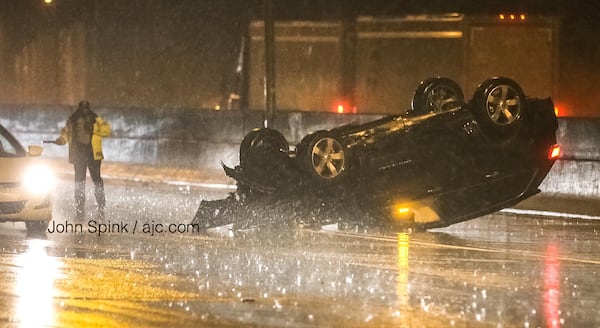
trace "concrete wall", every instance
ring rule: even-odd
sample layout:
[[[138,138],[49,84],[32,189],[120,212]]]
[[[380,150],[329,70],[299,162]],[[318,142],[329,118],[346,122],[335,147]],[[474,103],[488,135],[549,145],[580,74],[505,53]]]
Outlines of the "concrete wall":
[[[600,161],[600,119],[565,118],[559,119],[559,128],[557,132],[557,138],[563,152],[562,158],[569,160],[581,160]]]
[[[172,167],[219,169],[221,161],[229,165],[236,165],[238,161],[238,147],[245,134],[254,128],[262,126],[263,113],[255,111],[224,111],[163,108],[155,109],[125,108],[93,108],[112,125],[112,137],[104,140],[105,158],[109,161]],[[600,119],[561,118],[557,136],[563,152],[562,160],[558,161],[542,185],[542,190],[546,192],[571,195],[579,197],[600,197]],[[0,111],[0,122],[17,136],[24,145],[39,144],[45,139],[55,139],[73,109],[65,107],[15,107],[1,106]],[[279,112],[272,126],[282,132],[291,145],[296,145],[303,136],[312,131],[330,128],[353,122],[362,123],[376,119],[381,116],[304,112]],[[67,158],[67,146],[45,145],[45,157]]]
[[[256,111],[218,111],[210,110],[161,108],[153,109],[127,108],[92,108],[112,126],[112,137],[104,139],[104,152],[106,161],[190,168],[219,168],[221,161],[230,165],[237,165],[239,145],[244,136],[252,129],[263,125],[263,113]],[[74,108],[60,107],[0,106],[0,123],[14,133],[24,145],[40,145],[42,140],[55,140]],[[281,131],[292,145],[300,141],[302,137],[311,131],[330,128],[351,122],[361,123],[372,120],[378,116],[319,113],[282,112],[277,115],[273,127]],[[68,151],[66,147],[49,144],[44,146],[44,154],[49,157],[66,158]]]
[[[544,193],[577,198],[600,198],[600,161],[574,160],[559,160],[554,165],[547,177],[539,187]]]

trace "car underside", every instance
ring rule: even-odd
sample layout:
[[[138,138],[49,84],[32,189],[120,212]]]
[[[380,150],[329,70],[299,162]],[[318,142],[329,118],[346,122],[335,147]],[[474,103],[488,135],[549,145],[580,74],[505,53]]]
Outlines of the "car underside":
[[[518,83],[508,78],[493,78],[482,83],[469,102],[464,101],[460,87],[452,80],[438,77],[423,81],[416,89],[411,110],[403,114],[389,116],[363,124],[348,125],[307,134],[295,147],[290,147],[281,132],[266,128],[256,129],[247,134],[240,146],[240,164],[233,168],[224,166],[225,173],[237,181],[237,190],[224,199],[202,202],[193,220],[202,230],[233,223],[233,229],[243,229],[255,226],[283,226],[300,224],[315,227],[336,222],[344,226],[371,225],[392,229],[440,227],[482,216],[513,205],[539,192],[538,188],[557,157],[556,135],[557,121],[551,99],[526,98]]]

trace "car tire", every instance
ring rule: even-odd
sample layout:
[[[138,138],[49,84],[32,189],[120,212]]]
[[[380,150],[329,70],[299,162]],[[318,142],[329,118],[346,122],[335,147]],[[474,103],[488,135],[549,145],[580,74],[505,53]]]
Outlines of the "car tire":
[[[252,153],[261,148],[264,152],[285,154],[289,154],[289,145],[286,139],[279,131],[268,128],[258,128],[253,130],[245,136],[241,143],[239,156],[240,158],[240,165],[243,167],[252,157]]]
[[[309,135],[304,138],[297,148],[297,158],[300,162],[300,166],[309,178],[323,185],[327,185],[339,182],[347,176],[350,162],[349,151],[335,134],[327,131],[320,131]]]
[[[491,137],[502,141],[515,135],[519,129],[525,116],[525,96],[519,84],[511,79],[503,77],[499,77],[483,81],[476,90],[472,100],[471,109],[475,118],[484,131]]]
[[[410,114],[414,116],[418,116],[430,113],[441,113],[453,110],[461,107],[464,103],[464,95],[459,85],[453,79],[442,77],[433,77],[425,80],[421,82],[414,92],[411,107]]]
[[[28,233],[45,233],[48,227],[49,221],[27,221],[25,222],[26,228]]]

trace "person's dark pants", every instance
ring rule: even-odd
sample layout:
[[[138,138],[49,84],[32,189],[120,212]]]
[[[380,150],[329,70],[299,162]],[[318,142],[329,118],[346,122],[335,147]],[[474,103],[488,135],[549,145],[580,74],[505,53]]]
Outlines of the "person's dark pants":
[[[95,186],[94,192],[99,211],[103,211],[106,204],[103,180],[102,181],[100,170],[101,172],[101,160],[89,160],[85,161],[74,162],[74,180],[75,186],[74,191],[77,213],[82,214],[84,213],[85,197],[86,171],[89,170],[89,173]]]

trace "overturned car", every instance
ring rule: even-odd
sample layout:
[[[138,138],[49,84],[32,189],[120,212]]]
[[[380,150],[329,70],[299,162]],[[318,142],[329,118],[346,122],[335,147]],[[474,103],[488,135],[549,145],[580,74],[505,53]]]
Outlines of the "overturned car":
[[[245,136],[240,147],[240,164],[234,168],[224,167],[226,174],[237,181],[237,191],[222,200],[202,201],[192,222],[205,229],[233,223],[234,229],[243,229],[251,226],[301,224],[318,227],[324,224],[376,225],[394,229],[409,227],[425,229],[444,226],[478,217],[513,205],[539,192],[538,187],[549,171],[559,154],[555,132],[558,125],[551,99],[527,98],[516,81],[506,78],[492,78],[480,84],[470,101],[465,101],[460,87],[452,79],[437,77],[424,80],[415,91],[410,110],[403,114],[388,116],[363,124],[352,124],[307,134],[296,147],[291,147],[280,132],[267,128],[255,129]]]

